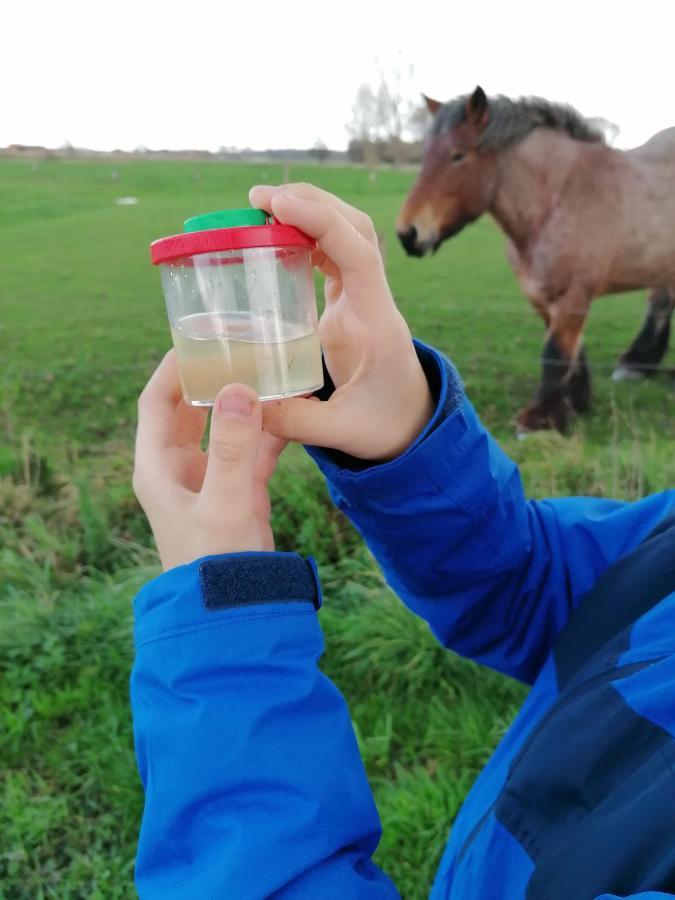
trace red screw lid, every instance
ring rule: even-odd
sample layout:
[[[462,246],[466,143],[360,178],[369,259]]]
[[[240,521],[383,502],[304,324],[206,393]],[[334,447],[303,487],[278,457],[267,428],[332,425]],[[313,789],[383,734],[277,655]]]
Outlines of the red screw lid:
[[[156,265],[184,257],[204,253],[266,247],[285,247],[294,246],[312,249],[316,246],[315,240],[293,226],[274,223],[265,225],[228,228],[194,232],[187,232],[155,240],[150,246],[152,263]]]

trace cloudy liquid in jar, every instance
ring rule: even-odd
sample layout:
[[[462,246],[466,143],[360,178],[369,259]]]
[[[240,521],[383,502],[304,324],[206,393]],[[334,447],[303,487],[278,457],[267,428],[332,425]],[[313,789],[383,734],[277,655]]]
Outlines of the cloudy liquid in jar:
[[[185,401],[192,405],[210,406],[223,385],[234,382],[246,384],[253,388],[262,400],[313,392],[323,385],[323,373],[318,332],[302,330],[301,326],[284,323],[268,322],[242,314],[214,312],[186,316],[171,328]]]

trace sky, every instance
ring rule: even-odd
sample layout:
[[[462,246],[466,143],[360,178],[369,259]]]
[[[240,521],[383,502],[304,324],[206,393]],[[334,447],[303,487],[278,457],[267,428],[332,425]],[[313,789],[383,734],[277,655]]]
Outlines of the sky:
[[[666,0],[622,4],[600,0],[484,2],[374,2],[345,0],[277,2],[234,0],[189,3],[115,0],[18,3],[12,0],[3,6],[0,40],[0,147],[14,142],[58,147],[66,142],[91,149],[190,148],[217,150],[220,146],[310,147],[319,139],[335,149],[345,148],[352,103],[360,83],[377,81],[378,68],[415,67],[409,90],[445,100],[481,84],[488,94],[534,94],[573,104],[586,115],[603,117],[621,126],[616,145],[633,147],[675,121],[672,27],[675,16]]]

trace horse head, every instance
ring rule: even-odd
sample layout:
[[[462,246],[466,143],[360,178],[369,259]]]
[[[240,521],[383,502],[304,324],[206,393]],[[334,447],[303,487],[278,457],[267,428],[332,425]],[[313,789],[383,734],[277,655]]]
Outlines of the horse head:
[[[429,251],[435,251],[444,241],[460,232],[465,226],[479,217],[489,207],[496,177],[495,153],[480,150],[480,140],[490,118],[489,100],[480,86],[472,94],[446,104],[424,97],[429,112],[435,117],[426,139],[422,169],[404,204],[396,223],[398,236],[407,253],[412,256],[422,256]]]

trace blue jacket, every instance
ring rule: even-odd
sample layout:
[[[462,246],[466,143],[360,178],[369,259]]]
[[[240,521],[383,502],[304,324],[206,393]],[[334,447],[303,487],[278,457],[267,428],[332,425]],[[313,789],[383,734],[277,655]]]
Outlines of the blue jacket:
[[[438,401],[435,417],[416,444],[392,463],[367,467],[334,453],[309,450],[328,480],[334,500],[361,532],[395,591],[444,646],[534,686],[520,713],[474,786],[456,820],[431,895],[454,900],[608,900],[612,897],[663,898],[675,895],[675,490],[629,504],[601,499],[525,500],[518,471],[481,425],[452,367],[431,350],[418,349]],[[393,898],[396,888],[372,861],[381,828],[342,695],[316,665],[324,647],[319,622],[320,588],[313,564],[292,553],[216,555],[170,571],[148,584],[135,599],[136,658],[131,683],[137,760],[146,795],[135,874],[142,900],[184,898]]]

